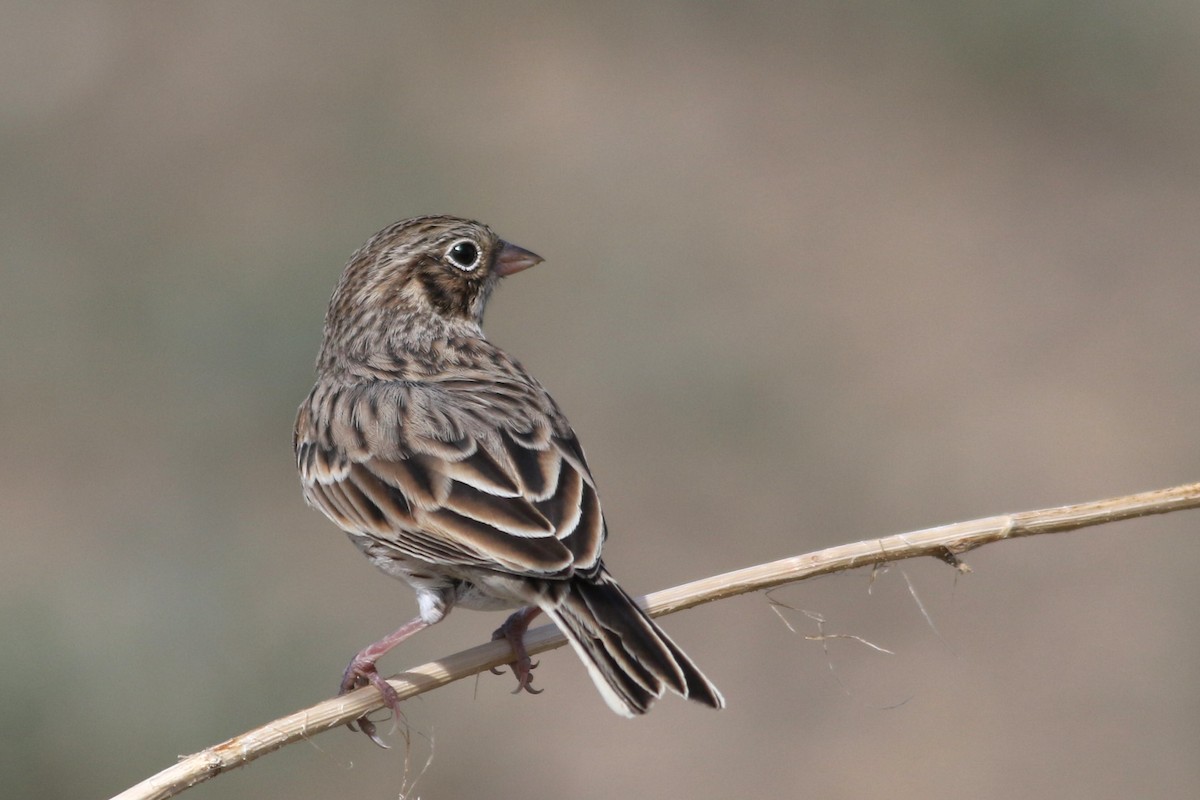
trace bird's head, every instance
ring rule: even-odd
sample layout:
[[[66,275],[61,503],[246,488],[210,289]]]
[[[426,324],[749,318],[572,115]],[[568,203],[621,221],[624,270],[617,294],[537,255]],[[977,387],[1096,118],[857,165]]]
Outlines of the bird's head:
[[[376,234],[351,257],[331,300],[326,320],[326,345],[336,341],[354,350],[370,349],[371,342],[362,340],[374,333],[384,334],[410,328],[416,334],[430,335],[480,327],[488,298],[499,279],[538,264],[542,259],[534,253],[500,239],[491,229],[479,222],[447,216],[425,216],[397,222]]]

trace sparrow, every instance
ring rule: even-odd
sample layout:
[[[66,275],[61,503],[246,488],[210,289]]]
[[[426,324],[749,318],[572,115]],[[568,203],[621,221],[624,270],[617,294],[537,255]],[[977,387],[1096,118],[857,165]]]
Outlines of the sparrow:
[[[349,260],[329,303],[314,387],[297,411],[293,447],[305,499],[342,529],[377,568],[414,588],[419,612],[415,618],[355,655],[343,673],[339,695],[368,684],[377,688],[393,713],[399,714],[397,693],[377,672],[376,660],[413,634],[442,620],[455,605],[478,610],[518,609],[493,635],[511,642],[517,689],[537,693],[522,638],[532,619],[542,612],[561,629],[611,710],[627,718],[642,714],[667,690],[716,709],[725,706],[721,693],[610,575],[601,558],[607,531],[594,478],[572,427],[552,397],[516,360],[487,340],[482,329],[485,306],[500,279],[540,264],[540,256],[503,240],[480,222],[447,216],[424,216],[394,223],[369,239]],[[358,727],[382,745],[365,716]]]

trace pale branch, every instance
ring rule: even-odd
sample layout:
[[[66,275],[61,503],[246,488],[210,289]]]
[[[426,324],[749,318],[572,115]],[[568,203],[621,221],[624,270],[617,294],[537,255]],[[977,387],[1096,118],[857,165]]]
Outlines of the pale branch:
[[[706,578],[649,595],[644,602],[651,616],[661,616],[733,596],[768,589],[819,575],[921,556],[932,556],[961,567],[958,555],[994,541],[1041,534],[1064,532],[1137,517],[1200,507],[1200,483],[1087,503],[985,518],[843,545]],[[368,687],[325,701],[245,733],[189,757],[117,795],[114,800],[157,800],[171,797],[190,787],[284,746],[345,724],[383,706],[377,689]],[[402,700],[410,698],[510,661],[512,654],[506,641],[493,641],[415,668],[389,679]],[[552,624],[529,630],[525,640],[530,655],[561,647],[566,641]]]

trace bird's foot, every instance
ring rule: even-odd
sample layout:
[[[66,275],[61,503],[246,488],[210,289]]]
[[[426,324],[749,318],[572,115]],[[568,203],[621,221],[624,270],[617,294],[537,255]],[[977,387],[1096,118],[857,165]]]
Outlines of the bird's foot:
[[[343,674],[338,696],[369,685],[374,687],[381,693],[383,705],[392,711],[395,718],[403,718],[399,708],[400,698],[396,690],[377,672],[376,661],[410,636],[432,624],[421,617],[417,617],[382,639],[361,650],[350,662]],[[374,724],[365,715],[349,725],[352,731],[355,725],[378,745],[387,748],[378,735]]]
[[[517,686],[513,693],[517,694],[523,690],[532,694],[540,694],[543,690],[534,688],[532,684],[533,676],[532,671],[539,665],[530,659],[525,647],[524,636],[532,620],[541,611],[535,607],[528,607],[515,612],[493,633],[492,640],[506,639],[513,651],[514,659],[509,665],[517,679]],[[503,670],[498,667],[491,670],[494,674],[502,674]]]
[[[401,717],[399,696],[395,689],[378,673],[375,663],[360,653],[353,658],[344,672],[340,686],[339,696],[369,685],[375,687],[381,694],[384,706],[391,710],[396,719]],[[355,725],[377,745],[385,749],[389,748],[378,735],[375,723],[364,715],[346,726],[355,731]]]

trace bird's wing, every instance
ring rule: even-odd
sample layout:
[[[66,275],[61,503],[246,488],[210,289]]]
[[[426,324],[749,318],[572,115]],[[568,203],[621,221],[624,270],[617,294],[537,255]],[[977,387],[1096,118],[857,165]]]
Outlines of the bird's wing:
[[[297,420],[296,457],[307,498],[346,531],[367,536],[402,555],[434,563],[479,567],[516,574],[550,577],[597,570],[605,528],[596,490],[577,438],[561,418],[505,413],[477,385],[466,403],[458,393],[416,385],[375,385],[354,386],[316,398],[324,407],[323,418],[335,421],[322,431],[313,422],[318,416],[312,395]]]

